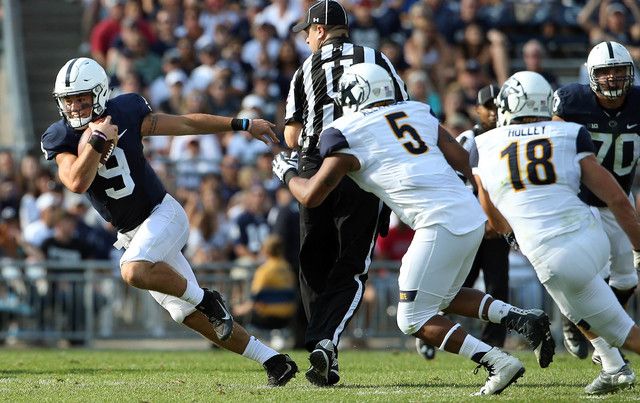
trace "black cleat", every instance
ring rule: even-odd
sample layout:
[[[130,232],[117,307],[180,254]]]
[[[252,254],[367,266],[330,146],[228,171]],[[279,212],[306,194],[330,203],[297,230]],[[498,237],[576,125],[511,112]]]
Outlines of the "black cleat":
[[[286,354],[279,354],[272,357],[265,362],[263,366],[267,372],[268,378],[268,386],[276,387],[285,385],[293,378],[298,371],[298,365]]]
[[[563,316],[562,323],[563,321],[563,343],[566,350],[575,357],[581,359],[585,359],[588,355],[588,341],[575,324],[565,317]]]
[[[553,356],[555,353],[555,343],[550,330],[550,322],[548,316],[542,310],[536,309],[523,310],[518,308],[512,308],[506,316],[500,322],[510,330],[514,330],[525,337],[534,351],[537,361],[541,368],[547,368],[553,360]]]
[[[311,365],[305,375],[309,382],[317,386],[330,386],[338,383],[340,379],[338,363],[334,347],[331,341],[326,339],[320,341],[310,355],[309,360]]]
[[[233,317],[227,309],[221,296],[217,291],[204,288],[204,296],[202,302],[195,307],[207,317],[209,322],[213,324],[213,327],[217,336],[221,341],[225,341],[231,336],[233,329]]]

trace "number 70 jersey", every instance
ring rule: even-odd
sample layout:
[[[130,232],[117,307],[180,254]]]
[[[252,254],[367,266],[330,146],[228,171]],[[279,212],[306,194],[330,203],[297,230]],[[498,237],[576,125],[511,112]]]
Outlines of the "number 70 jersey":
[[[543,241],[561,234],[577,230],[583,220],[591,214],[589,208],[577,196],[580,187],[581,171],[579,160],[594,153],[594,147],[588,132],[584,127],[574,123],[546,121],[536,123],[513,125],[496,128],[476,138],[479,157],[478,167],[474,169],[474,173],[479,176],[493,203],[509,222],[515,233],[523,252],[530,250]]]

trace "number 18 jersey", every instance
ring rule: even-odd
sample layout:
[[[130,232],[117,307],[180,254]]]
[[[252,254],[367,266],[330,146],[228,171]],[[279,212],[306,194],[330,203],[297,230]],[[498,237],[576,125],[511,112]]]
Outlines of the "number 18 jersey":
[[[414,229],[439,224],[455,235],[465,234],[477,228],[486,221],[486,217],[473,194],[459,178],[438,147],[438,121],[431,113],[428,105],[412,101],[407,101],[388,106],[368,109],[339,118],[323,131],[319,139],[321,156],[325,157],[335,153],[351,154],[359,160],[361,168],[348,174],[363,190],[373,193],[395,212],[401,220]]]
[[[562,122],[545,121],[536,123],[512,125],[496,128],[476,138],[479,156],[479,163],[473,174],[479,175],[493,203],[508,221],[514,231],[519,244],[525,254],[534,249],[542,242],[556,236],[577,230],[585,219],[592,214],[587,206],[577,196],[580,186],[581,169],[578,161],[594,152],[594,146],[586,129],[578,124]]]

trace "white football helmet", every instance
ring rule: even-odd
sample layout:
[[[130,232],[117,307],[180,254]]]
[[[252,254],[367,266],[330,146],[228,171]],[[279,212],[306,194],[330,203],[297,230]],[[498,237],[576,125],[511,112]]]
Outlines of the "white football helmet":
[[[87,127],[89,122],[96,118],[104,113],[110,93],[108,76],[105,71],[97,62],[92,59],[83,57],[69,60],[60,70],[57,75],[54,87],[53,95],[56,100],[57,106],[60,114],[68,123],[72,127],[77,130],[81,130]],[[71,117],[66,110],[63,99],[68,96],[82,93],[91,93],[93,101],[91,116],[85,117]]]
[[[587,63],[587,67],[591,89],[597,94],[600,94],[608,98],[618,98],[626,95],[634,81],[634,64],[631,56],[628,50],[622,45],[616,42],[610,41],[606,41],[595,46],[588,55]],[[597,81],[596,70],[603,68],[614,67],[617,66],[626,66],[626,74],[623,76],[619,76],[606,80],[616,88],[602,88],[601,84]]]
[[[339,81],[338,88],[339,88],[335,98],[336,103],[341,106],[345,115],[359,111],[381,101],[395,100],[395,94],[393,82],[390,75],[384,68],[372,63],[360,63],[347,67],[344,71]]]
[[[543,76],[537,73],[529,71],[521,71],[512,75],[502,86],[496,99],[497,109],[497,126],[505,126],[511,124],[515,119],[525,117],[538,117],[551,118],[551,109],[552,105],[553,91],[550,85]]]

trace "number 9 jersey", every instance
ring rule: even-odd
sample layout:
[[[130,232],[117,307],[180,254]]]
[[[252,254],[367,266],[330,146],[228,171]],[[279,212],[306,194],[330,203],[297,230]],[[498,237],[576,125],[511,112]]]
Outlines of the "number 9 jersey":
[[[595,96],[589,85],[571,84],[557,90],[554,95],[553,114],[568,122],[573,122],[583,125],[589,131],[596,150],[596,156],[599,162],[614,176],[625,192],[629,195],[634,179],[637,161],[640,154],[640,116],[637,111],[640,103],[640,88],[634,86],[630,88],[626,100],[621,109],[612,111],[605,110],[598,104]],[[580,190],[579,197],[587,204],[598,207],[607,206],[583,185]]]
[[[95,177],[87,192],[90,202],[103,218],[113,224],[119,232],[126,232],[134,229],[150,215],[153,208],[160,203],[166,194],[166,190],[144,156],[140,132],[142,121],[152,110],[144,98],[136,94],[124,94],[106,102],[106,110],[102,116],[111,116],[113,124],[118,126],[118,143],[111,156],[104,165],[99,168]],[[55,159],[56,155],[67,152],[76,155],[82,131],[76,131],[61,119],[50,126],[42,136],[41,146],[46,158],[50,160]]]
[[[487,132],[476,138],[479,157],[478,167],[473,169],[474,174],[479,176],[493,203],[509,222],[515,234],[522,251],[526,255],[547,239],[579,229],[582,222],[592,216],[590,208],[577,197],[580,186],[581,170],[579,162],[582,158],[594,153],[594,146],[586,129],[578,124],[563,122],[544,121],[534,123],[503,126]]]

